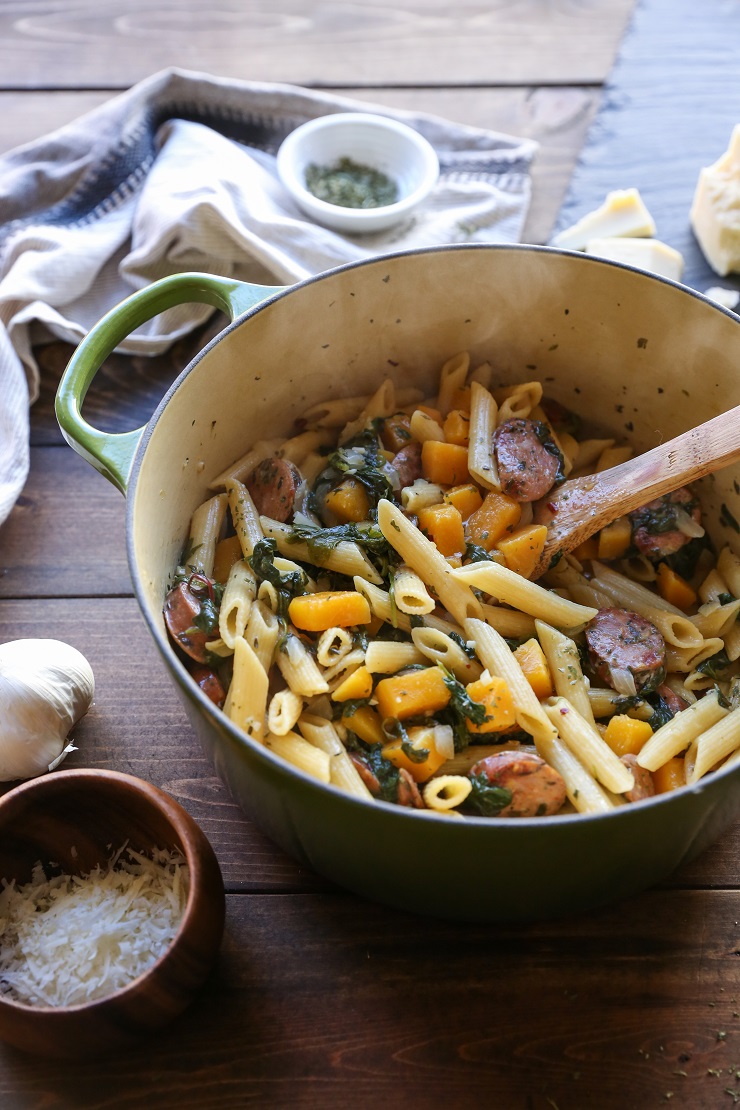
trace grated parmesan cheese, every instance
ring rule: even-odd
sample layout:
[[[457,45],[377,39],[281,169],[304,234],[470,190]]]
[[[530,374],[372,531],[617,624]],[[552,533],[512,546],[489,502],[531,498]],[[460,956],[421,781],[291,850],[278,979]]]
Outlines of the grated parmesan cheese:
[[[31,882],[19,887],[3,879],[0,894],[0,994],[25,1004],[54,1007],[84,1004],[123,988],[161,957],[175,936],[185,909],[189,882],[188,866],[180,853],[156,849],[150,858],[124,847],[103,868],[97,867],[87,876],[58,875],[48,879],[40,862],[34,868]]]

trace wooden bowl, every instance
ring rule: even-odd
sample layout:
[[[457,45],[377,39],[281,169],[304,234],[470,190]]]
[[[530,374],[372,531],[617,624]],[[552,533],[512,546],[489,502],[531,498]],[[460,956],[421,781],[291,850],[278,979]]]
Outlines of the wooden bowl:
[[[191,885],[182,922],[169,948],[150,968],[124,988],[88,1004],[65,1007],[45,1007],[23,1004],[0,994],[0,1038],[24,1050],[59,1057],[79,1057],[119,1048],[165,1025],[187,1006],[207,977],[216,958],[223,933],[225,902],[222,874],[211,845],[190,815],[168,795],[147,782],[125,774],[98,770],[60,771],[22,784],[0,799],[0,877],[21,884],[29,881],[34,863],[55,861],[65,873],[86,874],[99,864],[105,867],[113,852],[124,845],[147,854],[153,849],[179,849],[188,863]]]

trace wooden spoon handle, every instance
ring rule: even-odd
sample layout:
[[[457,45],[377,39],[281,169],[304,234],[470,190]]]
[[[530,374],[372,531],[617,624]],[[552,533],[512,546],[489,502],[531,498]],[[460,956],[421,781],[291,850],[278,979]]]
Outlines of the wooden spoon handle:
[[[537,570],[541,573],[558,553],[570,551],[606,525],[652,500],[728,465],[740,458],[740,405],[633,459],[603,472],[566,482],[536,507],[534,520],[548,525],[547,542]]]

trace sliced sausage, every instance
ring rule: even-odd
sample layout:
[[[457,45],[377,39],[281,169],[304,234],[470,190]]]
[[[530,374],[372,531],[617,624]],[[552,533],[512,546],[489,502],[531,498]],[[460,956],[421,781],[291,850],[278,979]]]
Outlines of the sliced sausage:
[[[655,691],[666,705],[673,716],[687,708],[690,703],[685,700],[679,695],[668,685],[663,683],[656,687]]]
[[[201,600],[185,581],[169,591],[164,604],[163,614],[167,629],[174,643],[195,661],[201,663],[205,662],[205,643],[214,639],[214,633],[202,631],[195,627],[194,622],[201,612]]]
[[[623,694],[649,692],[661,684],[665,675],[666,649],[662,635],[652,623],[636,613],[621,608],[608,608],[600,610],[584,630],[591,662],[597,674],[614,689]],[[629,690],[629,674],[634,678],[635,691]]]
[[[676,510],[683,510],[696,525],[701,525],[701,512],[698,500],[686,486],[680,489],[656,499],[629,514],[632,525],[632,540],[640,552],[652,561],[658,561],[676,553],[693,537],[676,527]]]
[[[634,787],[623,795],[628,802],[636,802],[655,795],[655,785],[650,771],[638,764],[636,755],[629,753],[621,757],[620,761],[633,773]]]
[[[376,797],[380,795],[381,789],[380,784],[376,775],[372,771],[361,755],[355,752],[349,752],[349,757],[357,770],[363,782],[373,796]]]
[[[226,698],[226,693],[222,684],[217,674],[212,670],[205,666],[196,666],[191,669],[191,674],[195,682],[211,701],[222,709]]]
[[[501,810],[499,817],[524,817],[545,816],[557,813],[566,800],[566,787],[562,775],[537,755],[519,751],[504,751],[487,757],[474,764],[470,771],[471,777],[483,774],[491,785],[510,790],[512,797],[511,803]]]
[[[547,438],[548,430],[541,422],[524,419],[514,419],[503,422],[496,430],[493,437],[494,450],[502,491],[518,502],[530,502],[540,499],[551,489],[557,477],[560,465],[559,458],[545,447],[543,441]]]
[[[558,431],[562,431],[572,435],[577,438],[581,429],[580,417],[553,398],[543,397],[541,401],[541,406],[550,424]]]
[[[401,806],[419,808],[426,808],[415,780],[405,768],[400,768],[398,772],[398,779],[395,797],[391,800]],[[380,782],[361,754],[354,752],[349,752],[350,757],[362,780],[374,797],[380,797],[382,792]]]
[[[399,477],[400,487],[402,489],[413,484],[417,479],[422,477],[422,468],[421,464],[422,446],[418,441],[413,441],[397,453],[390,464],[397,472]]]
[[[400,768],[399,773],[399,780],[397,796],[397,804],[408,807],[419,808],[426,808],[423,799],[416,783],[409,771],[404,768]]]
[[[384,447],[395,455],[411,442],[410,419],[408,414],[400,412],[384,419],[380,427],[380,437]]]
[[[282,523],[287,522],[292,515],[297,491],[302,481],[300,473],[294,465],[286,460],[272,456],[261,461],[248,476],[245,483],[259,513]]]

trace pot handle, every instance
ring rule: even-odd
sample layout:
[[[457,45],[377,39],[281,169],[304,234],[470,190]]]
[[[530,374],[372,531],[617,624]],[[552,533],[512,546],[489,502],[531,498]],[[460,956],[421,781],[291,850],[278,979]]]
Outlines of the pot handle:
[[[90,385],[104,361],[131,332],[160,313],[176,305],[193,302],[210,304],[226,313],[232,321],[282,288],[252,284],[203,273],[194,272],[177,274],[161,279],[134,293],[107,313],[90,331],[76,349],[61,378],[56,397],[55,412],[63,435],[68,444],[125,494],[135,453],[147,425],[125,433],[106,433],[92,427],[81,415],[81,408]]]

